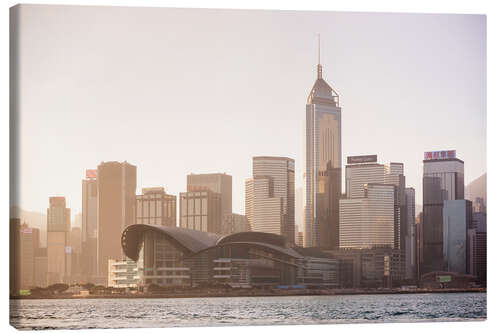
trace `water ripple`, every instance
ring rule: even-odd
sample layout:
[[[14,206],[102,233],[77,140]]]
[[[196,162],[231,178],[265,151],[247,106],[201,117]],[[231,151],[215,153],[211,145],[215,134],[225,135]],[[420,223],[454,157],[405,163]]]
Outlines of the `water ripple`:
[[[481,320],[486,319],[486,293],[459,293],[453,294],[370,295],[304,296],[274,297],[259,297],[148,299],[63,299],[41,300],[10,300],[10,321],[14,327],[24,330],[59,329],[120,328],[218,326],[239,325],[280,325],[387,322],[442,321]]]

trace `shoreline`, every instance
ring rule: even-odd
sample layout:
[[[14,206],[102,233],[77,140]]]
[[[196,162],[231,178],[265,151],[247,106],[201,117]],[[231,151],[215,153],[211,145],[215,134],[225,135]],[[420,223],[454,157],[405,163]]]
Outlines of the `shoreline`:
[[[54,295],[49,297],[32,295],[26,296],[11,296],[9,300],[36,300],[59,299],[124,299],[165,298],[200,298],[223,297],[268,297],[299,296],[315,296],[370,295],[424,294],[439,293],[487,293],[486,288],[449,288],[447,289],[427,289],[405,290],[376,290],[366,289],[344,290],[327,289],[307,290],[229,290],[211,290],[194,293],[192,292],[149,293],[94,295],[83,296],[66,294]]]

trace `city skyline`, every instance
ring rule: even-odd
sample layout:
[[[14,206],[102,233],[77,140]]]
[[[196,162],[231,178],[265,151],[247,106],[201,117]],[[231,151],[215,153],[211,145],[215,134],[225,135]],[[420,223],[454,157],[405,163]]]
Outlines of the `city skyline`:
[[[20,4],[10,8],[10,112],[9,323],[17,329],[171,327],[451,321],[487,320],[486,69],[486,15],[123,7]]]
[[[339,94],[343,115],[342,140],[342,170],[343,174],[347,156],[377,154],[381,162],[404,162],[407,185],[415,188],[416,205],[422,205],[423,151],[457,149],[457,157],[465,161],[465,184],[486,172],[485,41],[485,17],[477,15],[369,14],[359,13],[214,10],[205,11],[176,9],[134,9],[133,33],[125,36],[119,28],[129,23],[131,12],[126,8],[106,8],[94,19],[99,23],[113,11],[119,11],[115,27],[103,39],[96,35],[99,31],[80,29],[94,13],[95,7],[76,8],[56,6],[48,8],[37,8],[42,19],[28,22],[21,34],[21,61],[27,66],[19,71],[21,80],[31,74],[21,93],[23,102],[19,109],[19,129],[23,139],[19,152],[19,205],[22,209],[44,212],[48,196],[64,195],[73,214],[81,212],[81,183],[86,169],[94,169],[103,161],[127,161],[137,166],[137,194],[142,187],[165,186],[167,192],[177,195],[185,190],[185,177],[190,173],[227,173],[233,177],[233,212],[244,214],[244,181],[251,172],[251,157],[261,155],[288,156],[296,161],[295,186],[303,189],[303,150],[304,102],[316,76],[317,43],[316,34],[321,33],[323,74]],[[47,51],[53,41],[68,43],[59,30],[80,41],[80,33],[92,35],[64,54]],[[184,29],[182,18],[221,21],[205,32]],[[307,22],[303,31],[292,30],[280,33],[298,17]],[[199,35],[215,33],[221,43],[209,46]],[[147,40],[140,40],[146,18],[154,25]],[[239,20],[238,30],[225,31],[222,25]],[[103,41],[111,36],[119,37],[111,50]],[[107,55],[104,59],[88,50],[98,47]],[[144,53],[129,49],[131,41],[140,45]],[[258,15],[263,27],[253,27],[250,23]],[[180,102],[193,94],[197,96],[188,106]],[[244,35],[245,45],[233,38],[238,32]],[[152,56],[157,68],[143,62]],[[176,35],[165,34],[169,27],[175,27]],[[222,114],[228,115],[232,121],[219,121]],[[161,36],[167,42],[163,46],[157,43]],[[30,7],[26,7],[23,15],[30,15]],[[103,69],[106,79],[96,75]],[[51,75],[50,85],[45,78],[49,71]],[[131,121],[117,122],[122,116]],[[41,52],[45,57],[31,58]],[[371,55],[365,58],[363,49]]]

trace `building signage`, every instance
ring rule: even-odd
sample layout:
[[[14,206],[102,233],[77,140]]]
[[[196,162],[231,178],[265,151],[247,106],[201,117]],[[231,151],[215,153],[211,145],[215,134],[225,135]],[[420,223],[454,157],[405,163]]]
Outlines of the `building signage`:
[[[446,283],[451,282],[451,275],[440,275],[442,276],[437,276],[438,280],[438,282],[442,283]]]
[[[21,233],[27,234],[31,234],[32,232],[32,228],[23,228],[22,230],[21,228]]]
[[[72,252],[72,247],[70,246],[65,246],[65,253],[67,254],[71,254]]]
[[[96,179],[97,177],[97,170],[95,169],[87,169],[86,172],[86,178],[89,179]]]
[[[424,155],[424,159],[426,160],[445,159],[456,158],[456,150],[444,150],[442,151],[437,151],[425,152]]]
[[[347,163],[349,164],[360,163],[364,163],[377,162],[377,155],[363,155],[361,156],[348,156],[347,159]]]

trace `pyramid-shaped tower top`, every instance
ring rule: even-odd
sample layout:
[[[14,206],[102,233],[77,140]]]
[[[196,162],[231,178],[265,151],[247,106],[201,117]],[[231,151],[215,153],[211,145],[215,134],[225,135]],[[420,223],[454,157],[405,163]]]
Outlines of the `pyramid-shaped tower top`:
[[[308,97],[307,104],[328,104],[332,105],[339,106],[339,96],[335,91],[322,77],[322,66],[320,60],[320,37],[318,34],[318,56],[317,75],[317,79]]]

